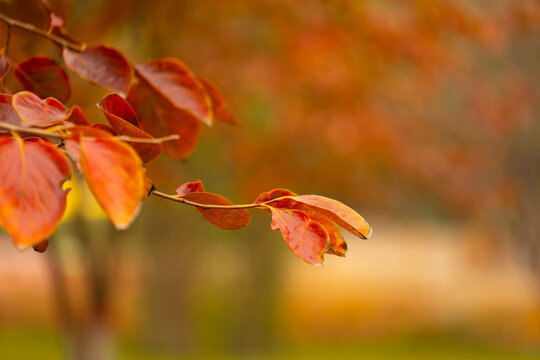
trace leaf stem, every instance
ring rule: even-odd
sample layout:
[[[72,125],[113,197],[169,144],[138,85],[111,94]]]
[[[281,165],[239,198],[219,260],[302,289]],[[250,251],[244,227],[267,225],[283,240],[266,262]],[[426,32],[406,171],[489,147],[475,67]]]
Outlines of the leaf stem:
[[[160,192],[156,190],[151,193],[152,195],[173,201],[196,207],[204,209],[239,209],[260,208],[267,204],[279,201],[279,198],[274,199],[264,202],[260,203],[244,204],[226,205],[204,204],[191,201],[176,195],[171,195]]]
[[[69,139],[72,134],[55,132],[37,128],[21,126],[8,123],[0,121],[0,129],[4,129],[16,132],[21,132],[44,136],[55,138],[64,139]],[[112,136],[116,139],[122,141],[136,143],[152,144],[156,144],[161,143],[167,141],[176,140],[180,138],[180,136],[176,134],[173,134],[168,136],[157,138],[135,138],[123,135],[119,136]],[[69,127],[65,129],[69,131]]]
[[[0,14],[0,20],[5,22],[9,27],[14,26],[29,32],[40,36],[46,38],[63,46],[79,52],[84,50],[85,44],[81,45],[83,46],[77,44],[55,35],[45,30],[28,23],[23,22],[9,17],[1,13]]]

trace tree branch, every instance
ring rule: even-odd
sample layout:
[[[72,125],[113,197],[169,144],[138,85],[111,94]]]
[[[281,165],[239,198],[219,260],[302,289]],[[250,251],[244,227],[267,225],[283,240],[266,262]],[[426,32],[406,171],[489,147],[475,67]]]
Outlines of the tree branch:
[[[61,139],[69,139],[72,135],[67,133],[63,134],[56,131],[48,131],[45,129],[21,126],[8,123],[0,121],[0,129],[4,129],[17,132],[21,132],[44,136]],[[167,141],[176,140],[180,138],[180,136],[176,134],[173,134],[168,136],[157,138],[135,138],[123,135],[117,136],[112,137],[116,139],[122,141],[136,143],[154,144],[158,144]],[[69,127],[65,129],[69,131]]]
[[[165,199],[177,202],[196,207],[204,209],[230,209],[228,210],[237,209],[259,208],[264,205],[279,201],[280,198],[273,199],[265,202],[248,204],[234,205],[225,205],[205,204],[194,202],[178,196],[166,194],[158,191],[153,191],[151,194]]]
[[[85,44],[81,45],[77,44],[55,35],[45,30],[28,23],[23,22],[9,17],[1,13],[0,14],[0,20],[5,22],[9,27],[14,26],[29,32],[40,36],[46,38],[63,46],[79,52],[84,50]]]

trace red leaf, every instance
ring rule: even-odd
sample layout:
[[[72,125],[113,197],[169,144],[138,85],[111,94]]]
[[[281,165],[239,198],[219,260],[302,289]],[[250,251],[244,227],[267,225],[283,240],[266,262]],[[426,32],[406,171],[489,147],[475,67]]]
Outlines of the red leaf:
[[[74,105],[69,112],[64,121],[74,124],[74,125],[89,126],[91,125],[87,120],[85,115],[83,111],[78,105]]]
[[[197,180],[194,182],[188,182],[183,184],[179,187],[176,190],[178,196],[182,196],[189,193],[194,192],[204,192],[204,187],[201,181],[202,180]]]
[[[316,211],[311,208],[300,203],[296,203],[294,207],[290,207],[299,210],[305,213],[314,221],[318,223],[327,231],[329,238],[329,244],[326,253],[330,254],[345,257],[347,249],[347,245],[343,237],[342,232],[340,228],[336,223],[326,216]]]
[[[180,135],[180,139],[163,143],[163,150],[170,156],[177,159],[185,159],[193,152],[197,144],[201,126],[201,123],[188,111],[176,107],[158,91],[143,79],[139,79],[140,81],[132,86],[128,95],[127,100],[133,107],[138,115],[141,127],[146,132],[155,137],[161,137],[176,134]]]
[[[12,100],[13,96],[8,94],[0,94],[0,121],[8,123],[14,125],[21,125],[21,121],[19,117],[12,104]]]
[[[237,125],[240,123],[232,114],[228,109],[228,105],[222,92],[213,84],[207,80],[199,77],[198,79],[203,86],[211,100],[213,117],[215,119],[223,122]]]
[[[78,127],[70,130],[74,137],[66,141],[66,150],[77,160],[77,164],[84,176],[90,189],[105,212],[118,229],[124,229],[128,227],[138,213],[142,199],[146,197],[144,171],[141,160],[129,145],[114,138],[106,132],[94,128]]]
[[[47,250],[49,243],[48,239],[43,240],[43,241],[33,245],[34,252],[35,251],[40,253],[44,253]]]
[[[315,210],[326,216],[353,234],[366,240],[371,234],[372,229],[362,216],[349,207],[338,201],[318,195],[302,195],[291,197],[294,200],[300,202],[309,206]]]
[[[11,63],[9,58],[8,57],[4,55],[0,55],[0,80],[4,78],[6,76],[9,71],[11,67]]]
[[[13,97],[12,102],[13,106],[23,123],[32,126],[39,126],[43,127],[52,125],[63,121],[68,114],[68,112],[64,105],[54,98],[49,98],[42,100],[36,95],[27,91],[17,92]]]
[[[55,64],[51,59],[44,57],[33,57],[23,62],[22,62],[14,68],[14,73],[16,78],[20,82],[24,89],[32,92],[42,98],[53,97],[62,102],[68,101],[71,91],[69,81],[67,75],[62,67]]]
[[[109,94],[97,105],[103,112],[115,133],[120,135],[124,135],[136,138],[152,139],[153,137],[136,126],[138,123],[137,117],[135,112],[131,106],[127,101],[117,94]],[[137,152],[141,159],[146,163],[157,157],[162,152],[162,144],[129,143]]]
[[[362,231],[366,234],[359,237],[366,238],[370,236],[371,229],[362,217],[353,210],[338,201],[320,196],[310,195],[299,196],[286,189],[277,189],[261,194],[254,203],[262,203],[274,199],[283,198],[278,201],[267,205],[272,207],[283,209],[293,209],[300,210],[325,228],[329,236],[329,245],[327,253],[345,257],[347,246],[338,223],[354,234],[358,236],[358,232]],[[317,206],[312,206],[316,203],[314,199],[318,199]]]
[[[138,75],[146,80],[154,90],[164,97],[174,106],[191,114],[196,118],[208,125],[212,125],[212,118],[211,101],[202,85],[197,78],[187,66],[178,60],[173,58],[165,58],[136,65],[135,69]]]
[[[291,196],[297,196],[297,194],[296,194],[291,191],[287,189],[283,189],[279,188],[271,191],[262,193],[255,201],[257,204],[269,201],[280,197]]]
[[[65,210],[67,191],[61,189],[62,184],[68,177],[70,173],[70,166],[67,159],[57,147],[42,140],[13,138],[2,136],[0,140],[0,200],[0,224],[12,238],[15,245],[19,247],[31,246],[39,243],[52,234],[58,225]]]
[[[239,229],[249,224],[251,218],[249,212],[244,209],[203,209],[198,207],[194,207],[206,220],[219,227],[225,229]],[[201,204],[210,205],[234,205],[231,201],[220,195],[206,192],[191,192],[181,196],[181,197],[187,200]]]
[[[90,82],[123,95],[127,93],[131,80],[131,68],[121,53],[114,49],[103,46],[88,46],[82,52],[77,52],[64,48],[63,53],[64,61],[68,67]]]
[[[323,256],[327,250],[329,241],[327,232],[323,226],[309,218],[309,216],[299,210],[291,209],[279,209],[269,206],[265,206],[272,212],[272,221],[271,226],[273,230],[279,229],[292,252],[310,264],[323,264],[324,260]]]

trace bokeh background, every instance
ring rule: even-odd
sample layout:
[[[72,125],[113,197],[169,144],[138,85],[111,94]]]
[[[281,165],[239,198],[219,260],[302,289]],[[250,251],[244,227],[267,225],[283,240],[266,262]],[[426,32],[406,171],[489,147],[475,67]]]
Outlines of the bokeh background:
[[[327,257],[325,268],[312,267],[290,253],[278,232],[270,231],[268,214],[253,212],[252,226],[238,231],[224,231],[204,222],[193,209],[150,197],[132,228],[118,233],[103,217],[82,184],[74,182],[69,213],[46,254],[16,251],[6,235],[0,235],[0,359],[118,358],[123,359],[237,359],[540,359],[540,46],[540,2],[533,0],[226,0],[84,0],[50,0],[73,34],[91,44],[105,44],[121,50],[133,63],[161,57],[177,57],[222,89],[242,126],[216,125],[203,131],[196,153],[184,164],[162,157],[150,164],[148,173],[161,190],[171,192],[182,183],[201,178],[209,191],[223,194],[239,203],[251,202],[262,192],[281,186],[302,194],[320,194],[344,201],[364,216],[375,229],[369,241],[350,238],[347,258]],[[58,49],[44,40],[14,29],[10,54],[15,63],[37,53],[60,59]],[[106,92],[71,75],[73,94],[68,104],[80,103],[93,122],[104,122],[95,105]],[[43,27],[47,18],[35,0],[0,0],[0,12]]]

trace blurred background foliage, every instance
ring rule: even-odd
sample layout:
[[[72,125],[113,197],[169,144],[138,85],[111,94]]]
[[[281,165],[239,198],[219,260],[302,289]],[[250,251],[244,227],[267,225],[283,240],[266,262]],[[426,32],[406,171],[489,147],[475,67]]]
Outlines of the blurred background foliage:
[[[0,245],[0,358],[25,358],[41,343],[56,359],[62,352],[58,344],[97,343],[124,358],[175,358],[180,354],[258,358],[439,358],[535,358],[540,340],[540,176],[540,131],[539,114],[540,2],[533,0],[380,0],[227,0],[180,1],[176,0],[50,0],[73,34],[91,44],[105,44],[119,49],[134,63],[167,56],[180,58],[197,73],[219,85],[243,126],[218,125],[204,129],[197,152],[183,164],[163,157],[149,164],[149,175],[160,188],[170,193],[183,182],[201,178],[209,191],[220,193],[239,203],[252,202],[260,192],[283,186],[301,194],[314,193],[339,199],[362,213],[374,228],[374,235],[367,243],[351,239],[347,259],[328,259],[326,269],[313,268],[293,256],[263,214],[255,214],[251,227],[230,233],[208,225],[191,209],[150,198],[132,228],[117,233],[85,199],[84,185],[70,196],[80,199],[78,214],[65,221],[47,254],[17,253],[6,238]],[[60,59],[57,48],[44,40],[14,29],[10,55],[16,63],[36,53]],[[69,104],[79,103],[94,122],[104,122],[95,105],[105,92],[71,75],[73,94]],[[42,27],[47,19],[36,0],[0,0],[1,12]]]

